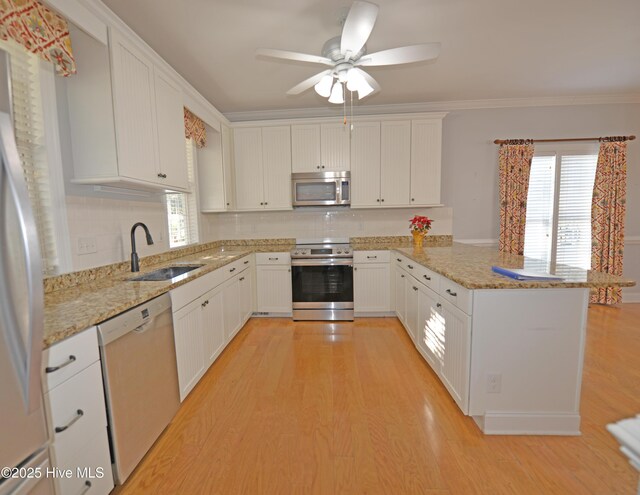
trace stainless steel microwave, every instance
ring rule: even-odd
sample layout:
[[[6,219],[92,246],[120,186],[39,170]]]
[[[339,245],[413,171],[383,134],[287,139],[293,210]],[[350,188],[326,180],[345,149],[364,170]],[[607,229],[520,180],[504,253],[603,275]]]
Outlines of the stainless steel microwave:
[[[341,172],[297,173],[292,173],[292,191],[293,207],[306,206],[350,205],[350,171],[343,171]]]

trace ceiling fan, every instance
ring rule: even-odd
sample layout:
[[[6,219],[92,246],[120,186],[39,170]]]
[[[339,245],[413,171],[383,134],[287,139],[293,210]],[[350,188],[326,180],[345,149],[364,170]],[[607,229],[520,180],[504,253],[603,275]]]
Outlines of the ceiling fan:
[[[436,59],[440,51],[440,43],[426,43],[389,49],[368,54],[365,45],[374,27],[379,9],[378,5],[366,1],[356,0],[352,5],[344,21],[342,35],[328,40],[323,47],[321,56],[307,54],[283,50],[262,48],[256,50],[256,55],[325,65],[331,67],[308,78],[287,91],[287,95],[297,95],[313,87],[319,95],[329,98],[329,102],[339,104],[344,103],[344,85],[351,92],[357,92],[359,100],[380,90],[379,84],[366,72],[359,67],[396,65]]]

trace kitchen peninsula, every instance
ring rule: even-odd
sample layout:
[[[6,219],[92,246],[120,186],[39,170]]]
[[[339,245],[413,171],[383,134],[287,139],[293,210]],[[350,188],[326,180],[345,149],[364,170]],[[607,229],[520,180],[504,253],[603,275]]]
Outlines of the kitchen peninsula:
[[[399,317],[417,348],[448,390],[464,414],[471,415],[485,434],[580,434],[579,407],[589,288],[611,286],[628,287],[636,284],[632,280],[568,267],[558,267],[556,271],[564,280],[522,282],[497,275],[490,270],[493,265],[520,268],[536,263],[521,256],[499,254],[495,250],[449,242],[450,237],[432,239],[436,244],[415,251],[405,238],[351,238],[353,251],[388,251],[390,255],[392,310]],[[61,340],[165,292],[190,283],[209,273],[259,252],[286,252],[294,246],[294,239],[275,240],[218,241],[141,259],[141,274],[173,263],[203,264],[176,282],[131,282],[127,262],[54,278],[46,280],[45,346],[50,346]]]

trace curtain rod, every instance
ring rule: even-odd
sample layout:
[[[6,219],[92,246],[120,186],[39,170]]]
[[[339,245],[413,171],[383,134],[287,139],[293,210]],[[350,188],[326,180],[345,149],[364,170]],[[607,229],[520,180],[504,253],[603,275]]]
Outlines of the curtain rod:
[[[587,138],[575,138],[553,139],[529,139],[525,140],[521,139],[497,139],[493,142],[500,145],[505,144],[523,144],[526,142],[540,143],[549,142],[565,142],[588,141],[620,141],[635,140],[637,136],[633,135],[628,136],[599,137]]]

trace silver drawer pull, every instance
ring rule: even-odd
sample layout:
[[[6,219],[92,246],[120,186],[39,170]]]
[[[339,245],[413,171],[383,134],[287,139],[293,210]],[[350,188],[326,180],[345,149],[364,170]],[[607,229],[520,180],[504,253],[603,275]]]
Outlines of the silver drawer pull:
[[[67,425],[59,427],[55,427],[54,431],[56,432],[54,433],[59,433],[65,431],[81,418],[84,414],[83,410],[79,409],[78,409],[76,413],[78,413],[76,415]]]
[[[414,286],[412,287],[414,291],[418,291],[418,288]]]
[[[272,261],[276,261],[280,259],[277,257],[269,257],[268,260]]]
[[[436,306],[437,308],[441,308],[442,306],[442,304],[441,303],[437,303]]]
[[[377,256],[367,256],[367,259],[377,259]]]
[[[83,495],[88,492],[91,488],[92,487],[92,483],[88,480],[86,480],[84,484],[84,488],[83,489],[78,495]]]
[[[230,269],[229,272],[232,272],[236,270],[235,266],[234,268]]]
[[[446,290],[446,291],[449,295],[453,296],[457,296],[457,293],[455,292],[453,292],[449,289]]]
[[[45,370],[46,373],[51,373],[59,370],[67,366],[72,363],[77,359],[74,355],[70,355],[67,361],[66,361],[60,365],[51,367],[46,367]]]
[[[431,280],[431,277],[427,276],[428,275],[423,275],[424,278],[429,281]]]
[[[406,266],[410,269],[411,269],[415,268],[411,265],[408,265]]]

